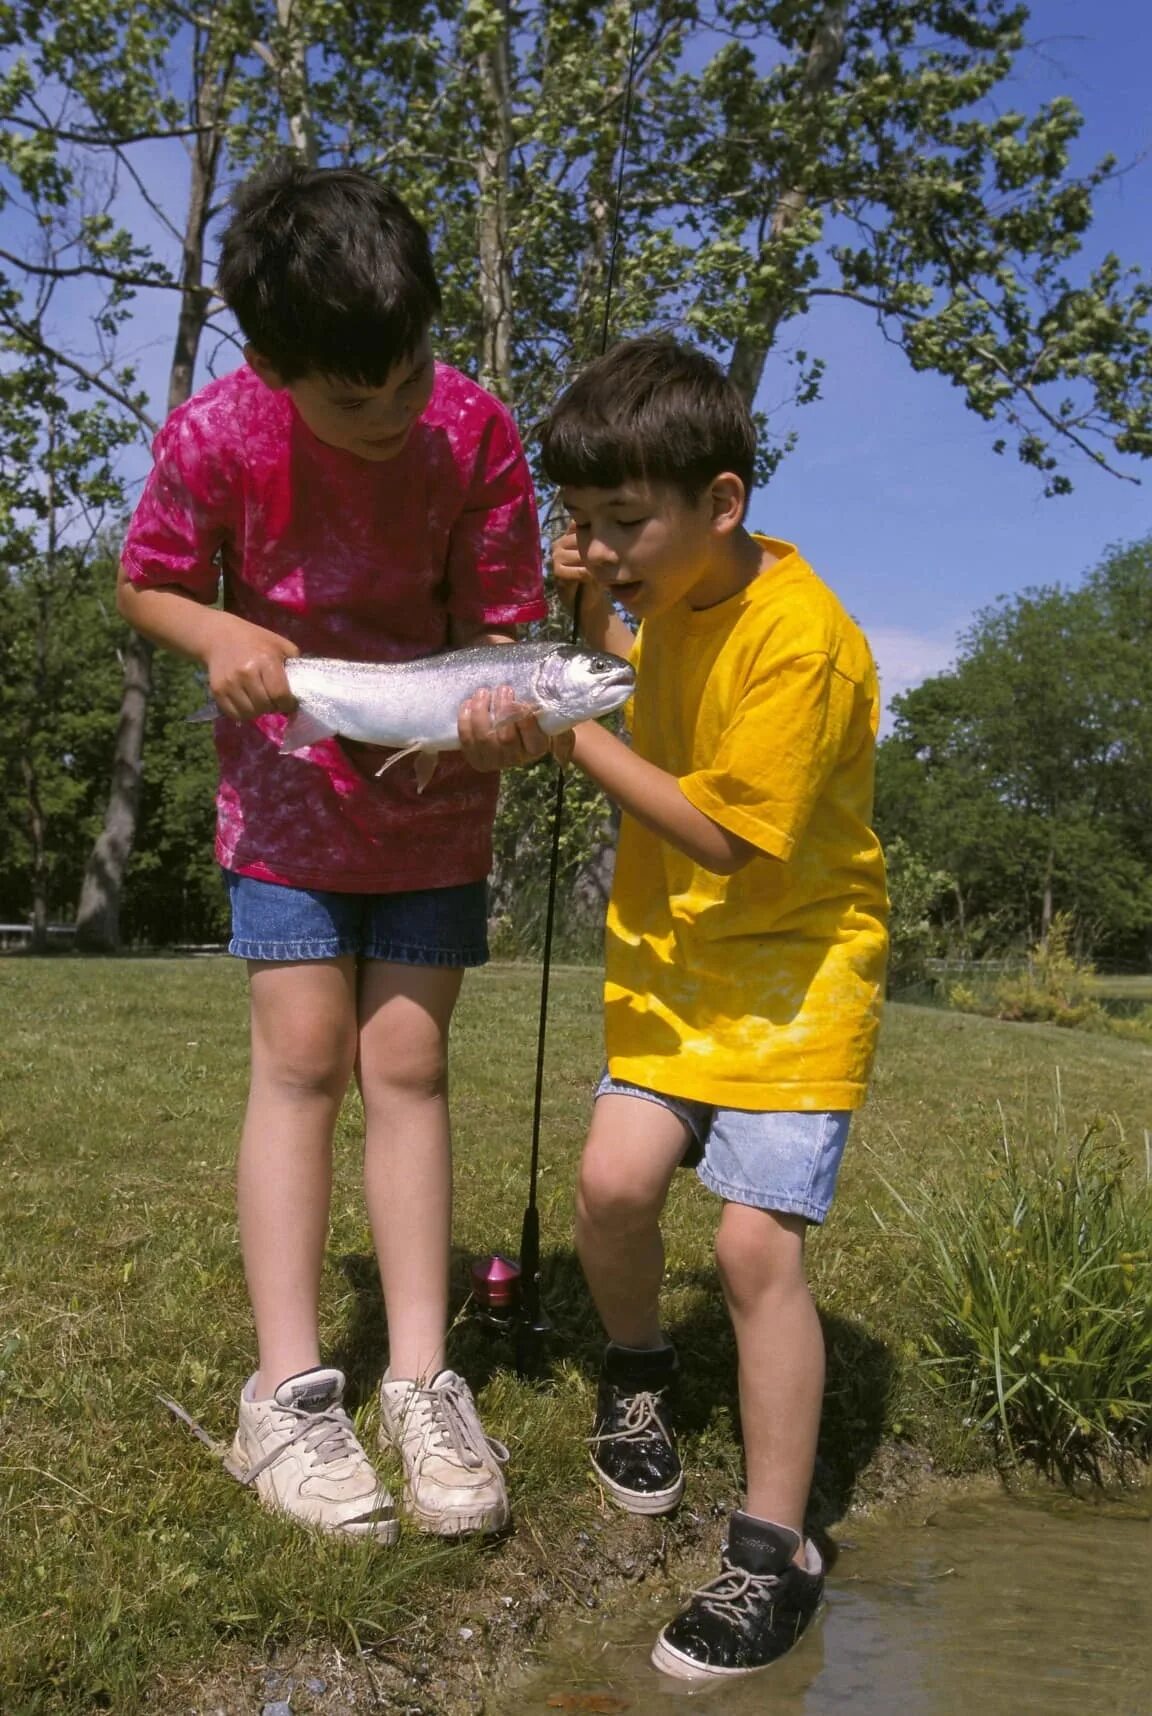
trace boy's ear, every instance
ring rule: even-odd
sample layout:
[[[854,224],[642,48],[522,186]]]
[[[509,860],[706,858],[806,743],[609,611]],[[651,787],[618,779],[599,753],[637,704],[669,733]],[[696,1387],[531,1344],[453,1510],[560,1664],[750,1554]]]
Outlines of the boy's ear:
[[[747,499],[745,486],[741,478],[733,472],[723,472],[715,478],[710,487],[711,517],[713,526],[723,533],[736,529],[743,520]]]
[[[287,385],[273,365],[252,344],[246,344],[243,349],[244,358],[248,365],[272,391],[282,391]]]

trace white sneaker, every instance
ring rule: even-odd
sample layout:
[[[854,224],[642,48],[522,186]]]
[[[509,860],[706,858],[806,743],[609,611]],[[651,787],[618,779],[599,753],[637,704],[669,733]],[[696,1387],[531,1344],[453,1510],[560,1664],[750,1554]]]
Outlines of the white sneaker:
[[[227,1465],[240,1482],[253,1485],[263,1505],[318,1529],[354,1536],[368,1536],[389,1544],[397,1539],[399,1527],[392,1499],[380,1481],[357,1438],[351,1420],[341,1404],[346,1379],[337,1368],[316,1368],[283,1381],[269,1400],[250,1399],[251,1380],[242,1393],[237,1433]]]
[[[385,1376],[380,1390],[380,1445],[397,1448],[405,1464],[405,1510],[420,1530],[441,1535],[499,1531],[509,1523],[510,1511],[501,1467],[508,1460],[508,1449],[483,1432],[469,1386],[451,1370],[443,1370],[426,1386]]]

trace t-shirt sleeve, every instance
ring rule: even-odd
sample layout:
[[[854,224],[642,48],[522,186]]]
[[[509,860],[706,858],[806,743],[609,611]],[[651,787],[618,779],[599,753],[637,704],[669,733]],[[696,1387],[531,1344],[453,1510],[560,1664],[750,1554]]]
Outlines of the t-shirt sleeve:
[[[784,662],[746,689],[721,739],[712,765],[681,778],[679,784],[689,802],[723,827],[776,859],[788,860],[841,753],[852,716],[855,692],[851,681],[836,671],[827,655],[819,651]]]
[[[519,438],[510,417],[501,409],[486,424],[465,503],[452,529],[448,557],[448,609],[455,617],[489,625],[513,625],[544,618],[548,610],[543,591],[541,544],[532,480]]]
[[[189,414],[178,410],[159,431],[153,443],[154,464],[128,528],[121,558],[126,577],[135,587],[177,586],[207,603],[215,598],[220,578],[219,553],[230,532],[233,488],[224,456],[207,445],[202,431]]]

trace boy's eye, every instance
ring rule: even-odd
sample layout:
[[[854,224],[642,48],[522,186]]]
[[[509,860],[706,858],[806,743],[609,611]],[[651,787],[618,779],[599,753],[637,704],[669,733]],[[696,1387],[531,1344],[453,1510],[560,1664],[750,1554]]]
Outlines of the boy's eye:
[[[407,379],[400,389],[401,392],[406,392],[412,389],[420,383],[426,378],[428,371],[428,366],[424,365]]]
[[[339,409],[344,413],[353,414],[357,413],[363,410],[367,402],[364,400],[354,400],[350,401],[341,402]]]
[[[618,518],[617,522],[620,527],[627,529],[636,528],[647,522],[646,516],[633,519]]]

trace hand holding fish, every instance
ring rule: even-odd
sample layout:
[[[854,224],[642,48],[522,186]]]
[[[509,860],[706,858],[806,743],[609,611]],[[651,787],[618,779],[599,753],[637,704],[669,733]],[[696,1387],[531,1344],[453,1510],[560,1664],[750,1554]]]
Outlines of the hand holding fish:
[[[532,763],[548,753],[557,754],[564,740],[570,752],[570,732],[550,736],[541,731],[534,711],[525,710],[510,686],[504,685],[493,692],[487,687],[480,688],[462,704],[458,713],[458,731],[462,756],[476,770],[484,773]]]
[[[293,714],[297,708],[297,700],[290,687],[284,665],[286,660],[299,656],[299,648],[288,639],[233,615],[220,615],[222,623],[214,631],[212,646],[205,659],[210,691],[220,713],[232,719],[243,720],[271,712]]]

